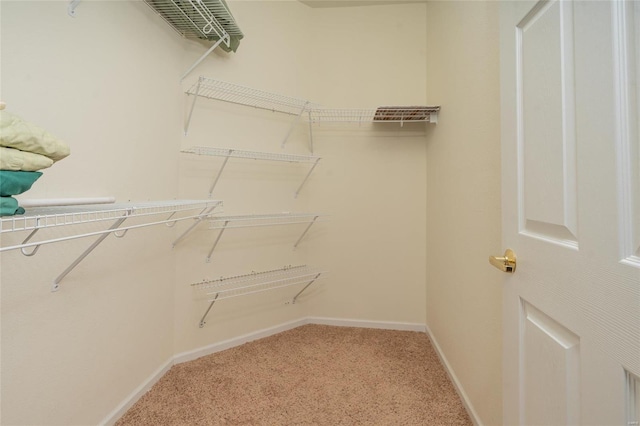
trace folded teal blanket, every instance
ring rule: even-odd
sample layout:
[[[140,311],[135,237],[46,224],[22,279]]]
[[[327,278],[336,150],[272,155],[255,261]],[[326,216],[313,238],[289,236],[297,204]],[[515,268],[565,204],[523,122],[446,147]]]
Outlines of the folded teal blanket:
[[[2,196],[4,197],[0,197],[0,216],[9,216],[13,215],[24,214],[25,212],[24,208],[18,206],[18,202],[15,198],[11,197],[6,197]]]
[[[32,185],[42,174],[42,172],[32,171],[34,172],[24,171],[14,171],[0,170],[0,196],[5,197],[20,194],[30,189]]]

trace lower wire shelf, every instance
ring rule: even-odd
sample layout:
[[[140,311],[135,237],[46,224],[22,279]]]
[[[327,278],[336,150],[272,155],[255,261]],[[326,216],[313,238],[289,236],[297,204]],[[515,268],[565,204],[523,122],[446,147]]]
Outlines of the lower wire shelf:
[[[210,303],[199,323],[200,328],[204,327],[206,318],[216,301],[268,291],[291,286],[304,284],[303,288],[292,298],[291,303],[295,304],[299,296],[310,286],[328,272],[304,265],[288,266],[278,269],[229,277],[212,280],[204,280],[198,283],[191,284],[194,288],[203,292],[206,299]]]
[[[177,222],[189,220],[193,221],[189,228],[178,238],[177,242],[193,231],[198,225],[211,216],[216,208],[222,206],[222,200],[168,200],[166,201],[148,201],[144,202],[69,206],[53,206],[30,209],[26,214],[0,218],[0,234],[30,231],[21,243],[0,247],[0,252],[19,249],[23,255],[30,257],[35,255],[42,245],[95,236],[99,237],[59,275],[52,281],[52,291],[58,291],[61,280],[69,273],[110,234],[121,239],[129,230],[163,224],[170,228]],[[75,233],[60,237],[33,238],[40,235],[40,231],[64,226],[75,227]],[[112,222],[108,229],[85,231],[84,224]],[[122,225],[126,220],[128,225]],[[136,221],[132,225],[129,221]]]

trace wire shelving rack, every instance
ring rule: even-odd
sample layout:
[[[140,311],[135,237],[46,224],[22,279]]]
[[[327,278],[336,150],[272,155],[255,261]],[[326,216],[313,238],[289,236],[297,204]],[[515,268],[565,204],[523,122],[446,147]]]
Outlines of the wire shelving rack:
[[[229,159],[230,158],[235,158],[259,160],[283,162],[296,163],[311,163],[312,165],[302,182],[294,193],[294,198],[298,196],[302,188],[322,157],[277,153],[248,151],[233,149],[195,146],[183,150],[180,152],[191,154],[205,156],[216,156],[225,158],[223,163],[217,174],[214,178],[209,190],[209,196],[211,197],[216,186]]]
[[[289,266],[278,269],[229,277],[223,277],[212,280],[204,280],[198,283],[191,284],[194,288],[203,292],[210,303],[199,323],[201,329],[206,323],[205,319],[216,301],[268,291],[291,286],[304,284],[303,288],[292,298],[291,303],[295,304],[298,298],[307,288],[327,272],[304,265],[297,266]]]
[[[218,230],[218,234],[207,256],[206,261],[210,263],[211,257],[223,234],[227,229],[255,227],[303,224],[307,225],[300,236],[294,244],[294,250],[298,246],[313,224],[325,218],[325,215],[313,213],[274,213],[272,214],[238,215],[228,216],[213,216],[209,218],[209,229]]]
[[[1,234],[31,231],[21,243],[0,247],[0,252],[19,249],[25,256],[34,256],[42,245],[72,240],[85,237],[98,236],[97,240],[88,248],[61,274],[53,281],[52,291],[58,290],[60,281],[73,269],[110,234],[122,239],[128,230],[162,224],[172,227],[176,222],[190,220],[195,221],[176,241],[180,240],[193,231],[197,225],[210,216],[216,208],[222,206],[222,200],[170,200],[164,201],[89,205],[44,207],[29,209],[25,214],[0,218]],[[110,227],[104,230],[78,232],[62,237],[51,237],[32,240],[42,229],[105,222],[113,222]],[[121,226],[125,221],[135,219],[136,224]]]

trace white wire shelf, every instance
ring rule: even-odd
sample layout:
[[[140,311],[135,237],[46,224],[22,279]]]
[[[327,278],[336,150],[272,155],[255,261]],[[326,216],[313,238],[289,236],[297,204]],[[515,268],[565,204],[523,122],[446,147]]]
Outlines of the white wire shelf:
[[[320,108],[319,104],[311,103],[310,101],[269,92],[223,81],[200,76],[197,82],[190,87],[185,94],[194,96],[189,114],[188,114],[185,126],[185,135],[187,134],[190,124],[196,99],[200,97],[236,104],[242,105],[264,110],[295,116],[295,117],[289,129],[282,142],[283,148],[296,125],[300,120],[303,114],[314,108]]]
[[[211,216],[209,219],[209,229],[215,230],[219,230],[218,234],[207,256],[206,261],[210,263],[212,255],[220,240],[225,230],[235,228],[255,227],[285,225],[307,224],[303,232],[293,246],[294,250],[298,246],[313,224],[325,218],[325,215],[310,213],[276,213],[274,214],[240,215],[228,216]]]
[[[144,0],[153,9],[180,35],[187,38],[210,39],[214,37],[221,40],[228,46],[230,45],[230,36],[244,36],[229,10],[220,0]]]
[[[334,123],[338,122],[349,123],[386,122],[390,123],[421,122],[437,123],[437,117],[440,107],[438,106],[385,106],[374,109],[341,109],[317,108],[310,111],[310,118],[313,123],[320,124],[324,122],[329,123]]]
[[[306,284],[293,298],[291,302],[295,304],[298,298],[307,288],[327,272],[325,271],[303,265],[289,266],[279,269],[229,277],[223,277],[212,280],[204,280],[198,283],[190,284],[196,289],[205,293],[206,298],[210,303],[200,322],[200,328],[204,327],[206,318],[216,301],[268,291],[301,284]]]
[[[209,229],[214,229],[235,228],[269,226],[312,223],[323,219],[327,216],[315,213],[275,213],[271,214],[236,215],[230,216],[212,216],[208,219],[209,225]]]
[[[209,189],[209,196],[211,197],[216,186],[228,161],[229,158],[236,158],[260,160],[284,162],[297,163],[312,163],[311,167],[304,179],[295,192],[294,197],[298,196],[302,188],[317,165],[321,158],[315,156],[295,155],[291,154],[247,151],[234,149],[194,146],[180,152],[191,154],[205,156],[213,156],[224,157],[225,159],[220,169],[214,179]]]
[[[178,238],[177,242],[194,230],[197,225],[210,216],[217,207],[222,206],[222,200],[171,200],[167,201],[107,204],[41,207],[27,210],[26,214],[0,218],[1,233],[31,231],[20,244],[0,247],[0,251],[20,249],[22,254],[29,257],[35,255],[42,245],[66,241],[85,237],[98,236],[92,245],[88,248],[63,272],[53,281],[52,291],[58,290],[60,281],[72,270],[111,233],[120,239],[130,230],[155,225],[164,224],[171,227],[177,222],[191,219],[195,222]],[[108,221],[113,222],[108,229],[95,231],[79,232],[61,237],[54,237],[32,240],[41,230],[65,226],[84,225],[94,223],[102,223]],[[137,219],[133,225],[121,226],[124,221],[129,219]]]
[[[32,230],[46,228],[115,220],[124,216],[131,217],[143,217],[152,215],[169,214],[193,210],[203,210],[221,205],[223,201],[215,200],[169,200],[167,201],[105,204],[65,206],[35,207],[27,210],[25,214],[5,217],[0,218],[2,226],[1,233]],[[0,251],[14,249],[20,247],[2,247]]]
[[[280,113],[298,116],[304,111],[313,108],[321,107],[306,100],[282,95],[214,79],[208,78],[201,76],[197,82],[186,92],[189,95],[193,95],[215,100],[237,104]]]
[[[259,152],[255,151],[247,151],[235,149],[195,146],[182,150],[181,152],[193,154],[197,155],[212,156],[239,158],[259,160],[275,161],[297,163],[314,163],[316,162],[321,158],[316,156],[298,155],[282,153]]]

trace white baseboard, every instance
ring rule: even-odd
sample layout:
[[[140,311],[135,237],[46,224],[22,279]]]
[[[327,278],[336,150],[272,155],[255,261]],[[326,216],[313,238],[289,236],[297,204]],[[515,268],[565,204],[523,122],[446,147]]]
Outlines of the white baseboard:
[[[155,383],[159,381],[162,376],[174,365],[174,359],[170,358],[159,368],[153,373],[108,415],[98,424],[102,425],[109,426],[114,424],[130,408],[137,402],[139,398],[143,396]]]
[[[384,329],[404,331],[411,331],[426,332],[427,328],[425,324],[400,322],[380,321],[335,318],[319,317],[307,317],[306,320],[308,324],[314,324],[352,327],[367,328]]]
[[[190,361],[217,352],[239,346],[245,343],[270,336],[308,324],[384,329],[406,331],[428,332],[426,324],[348,319],[320,317],[306,317],[246,334],[189,351],[176,354],[150,376],[106,417],[99,425],[112,425],[174,365]]]
[[[442,351],[437,341],[431,332],[428,326],[425,326],[427,334],[448,375],[454,386],[466,410],[475,426],[482,426],[482,424],[479,417],[462,386]]]
[[[217,352],[239,346],[245,343],[267,337],[276,334],[307,324],[306,319],[301,319],[292,321],[279,325],[260,330],[236,337],[209,345],[190,351],[177,354],[173,357],[174,364],[178,364],[186,362]]]

